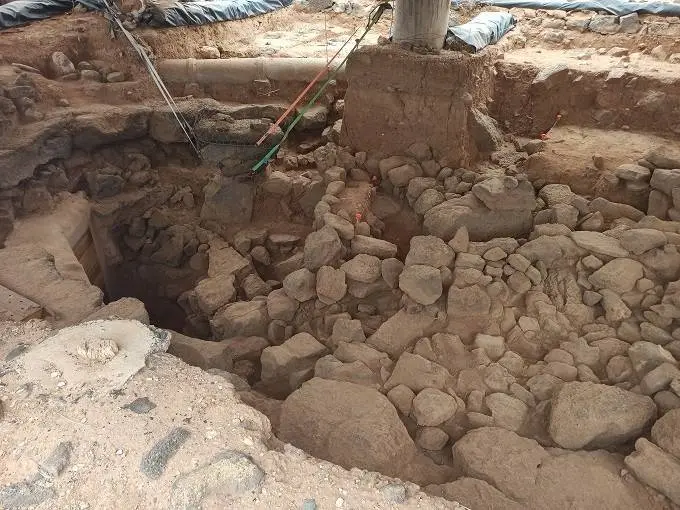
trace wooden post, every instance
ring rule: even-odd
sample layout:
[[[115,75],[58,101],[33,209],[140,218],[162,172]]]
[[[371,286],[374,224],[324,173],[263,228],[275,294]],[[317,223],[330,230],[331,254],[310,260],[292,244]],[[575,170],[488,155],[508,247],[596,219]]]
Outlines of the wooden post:
[[[394,43],[408,42],[418,46],[423,46],[435,50],[439,50],[443,48],[448,27],[450,0],[394,0],[395,18],[393,37]]]

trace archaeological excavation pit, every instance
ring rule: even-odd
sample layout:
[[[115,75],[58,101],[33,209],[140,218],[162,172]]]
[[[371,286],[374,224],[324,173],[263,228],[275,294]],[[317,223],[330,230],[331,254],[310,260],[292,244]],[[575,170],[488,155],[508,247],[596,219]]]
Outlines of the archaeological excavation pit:
[[[0,142],[0,492],[0,508],[235,508],[632,509],[672,510],[680,506],[680,27],[674,3],[609,12],[449,5],[448,1],[430,0],[408,22],[409,0],[394,0],[394,12],[371,2],[300,2],[250,19],[157,29],[147,25],[175,19],[160,5],[139,13],[122,4],[111,40],[105,16],[83,9],[16,28],[0,13]],[[502,37],[476,48],[464,35],[469,22],[502,26]],[[124,33],[133,35],[159,74],[155,82]],[[438,25],[438,36],[416,37],[418,22]]]

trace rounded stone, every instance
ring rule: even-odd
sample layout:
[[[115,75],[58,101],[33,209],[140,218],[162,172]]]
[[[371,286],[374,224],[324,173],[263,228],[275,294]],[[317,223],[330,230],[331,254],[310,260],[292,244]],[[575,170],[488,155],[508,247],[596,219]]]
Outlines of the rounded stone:
[[[413,400],[412,415],[419,426],[435,427],[443,423],[449,419],[455,414],[457,407],[456,401],[452,396],[433,388],[424,388]]]

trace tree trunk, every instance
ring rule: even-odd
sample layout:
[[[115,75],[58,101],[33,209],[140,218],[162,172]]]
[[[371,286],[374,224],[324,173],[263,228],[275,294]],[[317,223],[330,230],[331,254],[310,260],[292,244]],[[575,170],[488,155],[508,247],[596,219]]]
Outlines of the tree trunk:
[[[448,24],[450,0],[395,0],[395,19],[393,37],[394,43],[406,42],[436,50],[441,50],[444,45]]]

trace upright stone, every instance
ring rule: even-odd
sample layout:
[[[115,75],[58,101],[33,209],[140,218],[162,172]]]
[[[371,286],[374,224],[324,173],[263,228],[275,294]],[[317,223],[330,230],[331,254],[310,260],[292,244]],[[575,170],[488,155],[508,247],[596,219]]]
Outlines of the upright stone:
[[[220,223],[246,223],[251,221],[255,191],[255,186],[252,180],[241,176],[225,177],[218,175],[204,187],[205,200],[201,210],[201,219],[214,221]]]

